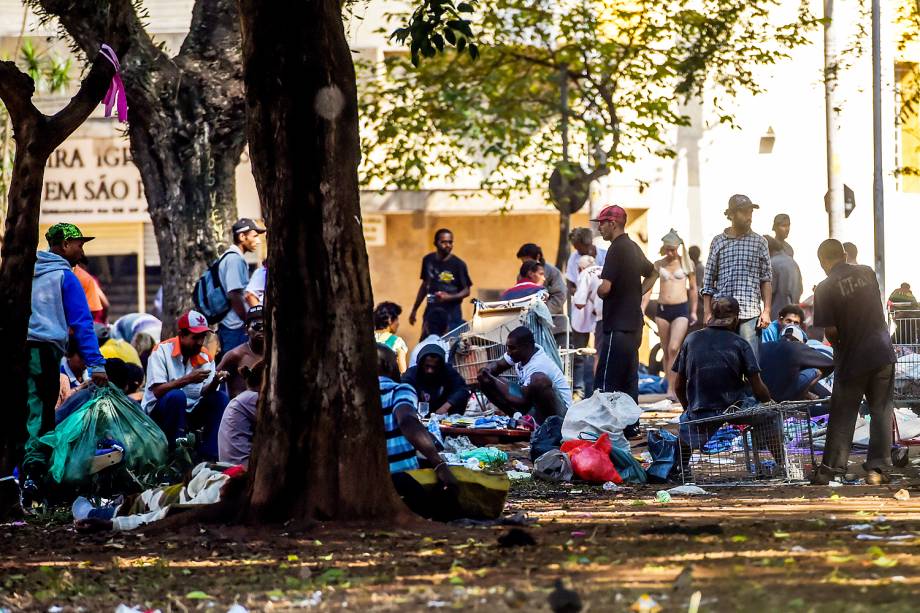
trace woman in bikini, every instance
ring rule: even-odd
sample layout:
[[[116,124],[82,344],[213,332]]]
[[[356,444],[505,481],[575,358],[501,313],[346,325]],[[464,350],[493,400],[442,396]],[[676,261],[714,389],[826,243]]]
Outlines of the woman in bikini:
[[[668,399],[677,400],[674,390],[676,375],[672,371],[673,364],[690,327],[697,322],[697,307],[698,295],[694,267],[690,265],[684,243],[675,230],[672,230],[662,238],[663,245],[660,252],[664,257],[653,264],[659,274],[659,294],[655,319],[664,355],[663,363],[668,383]]]

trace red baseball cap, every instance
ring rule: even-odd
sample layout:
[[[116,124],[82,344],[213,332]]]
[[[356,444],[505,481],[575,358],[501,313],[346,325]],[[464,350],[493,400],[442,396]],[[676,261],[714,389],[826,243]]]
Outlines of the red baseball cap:
[[[625,224],[627,220],[627,215],[625,210],[621,207],[617,205],[610,205],[603,208],[596,219],[591,219],[590,221],[595,222],[614,221],[623,224]]]
[[[191,309],[190,311],[180,316],[177,322],[177,326],[179,330],[187,330],[194,334],[206,332],[210,330],[206,318],[200,313]]]

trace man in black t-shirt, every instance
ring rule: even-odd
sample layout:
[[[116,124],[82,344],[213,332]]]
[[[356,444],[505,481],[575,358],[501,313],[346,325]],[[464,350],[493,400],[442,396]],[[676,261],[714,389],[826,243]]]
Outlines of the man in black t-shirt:
[[[865,468],[867,484],[887,483],[892,439],[892,402],[895,355],[889,335],[879,286],[874,271],[866,266],[846,264],[846,252],[839,241],[828,238],[818,248],[818,258],[828,277],[816,287],[814,299],[814,324],[825,328],[825,334],[834,347],[835,378],[823,462],[816,470],[812,480],[814,484],[826,484],[836,475],[846,472],[858,410],[864,395],[868,404],[870,419],[870,440]]]
[[[611,241],[600,277],[602,282],[596,293],[603,299],[603,312],[602,316],[604,337],[599,345],[598,362],[595,377],[595,388],[608,392],[622,392],[629,395],[638,403],[638,350],[642,340],[643,320],[641,305],[642,296],[651,289],[658,275],[651,262],[647,259],[638,245],[631,240],[625,231],[627,217],[624,208],[614,205],[604,208],[595,221],[599,223],[599,230],[604,239]],[[628,435],[637,433],[634,427]]]
[[[436,252],[427,254],[422,261],[420,278],[421,284],[409,318],[410,325],[415,325],[417,318],[417,311],[422,302],[427,299],[427,304],[423,318],[422,339],[427,336],[427,319],[434,311],[442,311],[447,315],[449,332],[463,323],[461,308],[462,301],[469,296],[472,283],[465,262],[452,254],[453,244],[453,234],[449,229],[436,230],[434,242]]]

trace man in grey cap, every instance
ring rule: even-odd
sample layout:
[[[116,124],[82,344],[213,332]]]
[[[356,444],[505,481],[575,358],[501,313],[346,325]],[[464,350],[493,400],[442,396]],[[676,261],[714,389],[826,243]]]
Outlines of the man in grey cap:
[[[771,324],[772,280],[772,268],[766,239],[751,230],[753,209],[760,208],[745,195],[737,194],[730,198],[725,214],[732,224],[712,240],[701,291],[704,305],[704,324],[712,317],[712,304],[714,299],[722,297],[734,297],[739,305],[739,335],[750,343],[756,357],[759,347],[759,331]]]

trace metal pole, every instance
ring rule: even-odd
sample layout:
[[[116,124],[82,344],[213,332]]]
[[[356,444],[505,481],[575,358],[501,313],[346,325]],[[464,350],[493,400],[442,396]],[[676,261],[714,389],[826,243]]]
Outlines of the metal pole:
[[[835,171],[835,143],[837,134],[834,118],[835,112],[834,93],[837,76],[835,26],[833,15],[834,9],[834,0],[824,0],[824,24],[823,28],[824,42],[824,78],[825,100],[826,149],[827,200],[825,204],[827,209],[828,217],[828,237],[841,239],[843,235],[844,213],[844,204]]]
[[[880,0],[872,0],[871,10],[872,24],[872,98],[873,120],[873,193],[875,270],[883,297],[886,295],[885,288],[885,258],[883,172],[882,141],[882,121],[881,78],[881,35]]]

